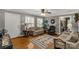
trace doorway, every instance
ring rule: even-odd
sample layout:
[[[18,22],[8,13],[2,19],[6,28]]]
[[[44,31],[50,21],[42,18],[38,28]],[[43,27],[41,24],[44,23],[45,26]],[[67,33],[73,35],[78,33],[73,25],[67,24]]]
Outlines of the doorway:
[[[59,28],[59,33],[61,33],[65,31],[72,31],[72,30],[71,17],[69,16],[62,16],[64,17],[60,17],[59,20],[59,25],[60,23]]]

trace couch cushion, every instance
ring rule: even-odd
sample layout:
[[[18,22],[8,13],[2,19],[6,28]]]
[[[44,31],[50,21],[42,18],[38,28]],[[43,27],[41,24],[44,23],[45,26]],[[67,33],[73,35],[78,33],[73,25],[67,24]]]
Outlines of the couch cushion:
[[[67,41],[74,43],[78,42],[78,38],[73,37],[72,36],[70,40]]]

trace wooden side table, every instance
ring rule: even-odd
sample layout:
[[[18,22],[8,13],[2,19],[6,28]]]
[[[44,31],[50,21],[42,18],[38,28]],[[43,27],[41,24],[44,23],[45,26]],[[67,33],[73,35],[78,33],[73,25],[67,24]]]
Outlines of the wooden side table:
[[[27,37],[29,36],[29,31],[23,30],[24,36]]]

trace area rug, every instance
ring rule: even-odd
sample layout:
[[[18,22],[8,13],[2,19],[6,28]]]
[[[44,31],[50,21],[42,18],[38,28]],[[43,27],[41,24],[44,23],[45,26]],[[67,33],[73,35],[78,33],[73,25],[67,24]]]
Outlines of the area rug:
[[[50,49],[51,48],[54,48],[53,43],[54,45],[54,38],[56,38],[50,35],[46,35],[48,34],[41,36],[40,36],[37,38],[32,40],[32,44],[33,44],[37,46],[42,49],[44,49],[49,48],[50,45]]]

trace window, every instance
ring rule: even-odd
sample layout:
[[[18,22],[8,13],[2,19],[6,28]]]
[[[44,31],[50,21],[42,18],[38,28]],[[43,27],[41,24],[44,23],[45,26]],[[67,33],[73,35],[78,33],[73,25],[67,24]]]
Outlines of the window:
[[[26,16],[25,19],[25,23],[27,24],[27,28],[34,27],[35,26],[34,23],[34,17],[28,16]]]
[[[37,18],[37,27],[43,27],[43,18]]]

